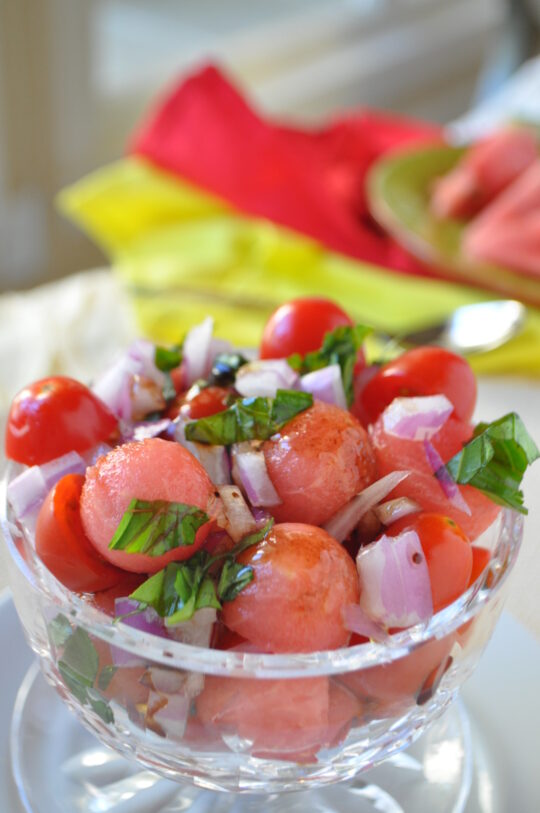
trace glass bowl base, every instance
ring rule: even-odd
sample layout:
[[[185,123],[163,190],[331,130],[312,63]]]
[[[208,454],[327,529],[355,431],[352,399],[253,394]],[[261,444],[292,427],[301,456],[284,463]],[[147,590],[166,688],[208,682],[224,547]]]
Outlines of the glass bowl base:
[[[23,809],[28,813],[192,813],[259,813],[262,808],[267,813],[370,813],[377,811],[384,813],[493,813],[493,808],[482,803],[476,787],[479,774],[484,774],[489,768],[484,750],[472,735],[467,713],[459,701],[409,748],[388,758],[385,762],[351,780],[319,789],[268,795],[218,793],[185,783],[180,784],[143,768],[101,744],[80,724],[44,679],[37,664],[33,664],[21,685],[14,710],[11,729],[11,760],[13,774]]]

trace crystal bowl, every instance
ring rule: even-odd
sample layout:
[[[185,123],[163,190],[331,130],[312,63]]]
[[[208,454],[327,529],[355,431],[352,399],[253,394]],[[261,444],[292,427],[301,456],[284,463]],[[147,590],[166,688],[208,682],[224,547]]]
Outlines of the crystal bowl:
[[[3,507],[1,518],[7,569],[15,604],[29,644],[38,657],[43,674],[83,724],[106,745],[169,778],[209,789],[253,793],[271,793],[317,787],[350,778],[371,768],[407,746],[447,709],[476,665],[499,617],[509,573],[515,564],[522,536],[522,517],[504,509],[490,533],[491,562],[480,578],[456,601],[425,623],[393,635],[382,643],[370,642],[332,651],[276,655],[202,648],[145,633],[112,619],[86,598],[70,592],[47,571],[34,552],[31,533],[14,523],[6,508],[5,481],[0,498]]]

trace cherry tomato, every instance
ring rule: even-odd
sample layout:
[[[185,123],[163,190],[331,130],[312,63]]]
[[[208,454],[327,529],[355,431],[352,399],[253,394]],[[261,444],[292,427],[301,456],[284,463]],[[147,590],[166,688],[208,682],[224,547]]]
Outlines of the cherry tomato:
[[[216,386],[209,386],[190,396],[185,393],[178,395],[168,409],[166,414],[170,419],[174,419],[179,414],[181,409],[185,418],[195,420],[221,412],[228,408],[228,401],[230,392],[227,388]]]
[[[468,362],[460,356],[441,348],[433,347],[420,347],[406,352],[394,360],[382,366],[365,384],[356,394],[356,399],[351,411],[366,425],[373,423],[379,415],[396,397],[441,394],[445,395],[453,405],[455,416],[463,421],[470,421],[476,402],[476,380]]]
[[[264,328],[260,349],[261,359],[278,358],[285,358],[294,353],[305,354],[320,348],[325,334],[340,326],[350,326],[354,323],[344,310],[332,301],[324,298],[310,297],[292,300],[280,306],[270,317]]]
[[[473,555],[470,543],[466,535],[454,520],[441,514],[427,513],[419,513],[404,517],[391,525],[386,533],[392,536],[411,530],[417,533],[426,559],[430,578],[434,612],[437,612],[457,599],[468,588],[473,564]]]
[[[58,376],[40,380],[23,389],[13,400],[8,418],[5,441],[5,451],[8,458],[29,465],[45,463],[70,451],[83,452],[108,439],[117,427],[117,420],[104,403],[85,386],[71,378]]]
[[[44,564],[60,582],[71,590],[82,592],[91,592],[108,589],[119,582],[124,576],[122,571],[105,562],[88,540],[82,526],[80,515],[80,497],[84,479],[83,475],[67,474],[50,491],[39,511],[36,528],[36,552]]]

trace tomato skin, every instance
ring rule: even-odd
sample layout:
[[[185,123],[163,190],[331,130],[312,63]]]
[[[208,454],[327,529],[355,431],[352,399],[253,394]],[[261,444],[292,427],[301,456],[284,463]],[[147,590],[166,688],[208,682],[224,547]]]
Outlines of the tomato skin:
[[[76,474],[69,474],[61,478],[48,494],[39,512],[36,528],[36,552],[44,564],[62,584],[71,590],[79,592],[93,592],[110,588],[122,580],[125,574],[102,559],[86,537],[80,517],[80,497],[85,476]]]
[[[294,353],[304,354],[320,349],[325,334],[340,326],[352,326],[353,322],[344,310],[331,300],[317,297],[307,297],[293,300],[280,306],[271,315],[264,328],[260,348],[260,359],[286,358]]]
[[[58,376],[39,380],[21,390],[14,398],[8,418],[5,440],[5,453],[8,458],[27,465],[41,465],[70,451],[83,452],[108,439],[117,428],[117,420],[104,403],[85,386],[76,380],[66,377]]]
[[[420,347],[406,352],[381,367],[356,394],[356,399],[351,411],[366,425],[373,423],[384,409],[397,397],[443,394],[450,400],[454,407],[454,415],[462,421],[470,421],[476,404],[476,379],[470,366],[464,358],[442,348],[434,347]]]
[[[457,523],[452,519],[441,514],[429,513],[420,513],[404,517],[391,525],[386,532],[392,537],[407,531],[414,531],[418,535],[426,560],[430,577],[434,614],[456,600],[469,586],[473,563],[473,552],[468,538]]]

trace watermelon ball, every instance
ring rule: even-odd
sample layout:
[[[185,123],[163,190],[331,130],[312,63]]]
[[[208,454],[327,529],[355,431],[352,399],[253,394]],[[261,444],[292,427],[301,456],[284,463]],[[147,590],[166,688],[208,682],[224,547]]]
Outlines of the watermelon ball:
[[[233,601],[224,603],[221,619],[226,626],[262,650],[269,652],[305,652],[334,649],[347,645],[350,635],[343,625],[342,611],[345,606],[359,601],[359,580],[353,560],[342,546],[322,528],[298,523],[276,524],[261,542],[249,548],[237,558],[240,562],[253,568],[254,578]]]
[[[88,538],[104,559],[127,571],[142,573],[155,573],[170,562],[188,558],[200,548],[213,526],[211,521],[198,528],[193,545],[178,547],[160,556],[154,556],[109,549],[109,545],[124,514],[132,500],[179,502],[202,509],[211,517],[216,514],[218,504],[213,484],[201,464],[182,446],[174,442],[155,438],[137,442],[131,442],[117,447],[101,458],[87,471],[80,502],[82,523]]]
[[[278,435],[266,441],[262,447],[269,476],[282,502],[270,509],[277,522],[300,522],[315,525],[322,525],[359,492],[372,482],[376,477],[375,459],[367,433],[356,418],[348,412],[330,404],[316,401],[313,406],[293,418]]]

